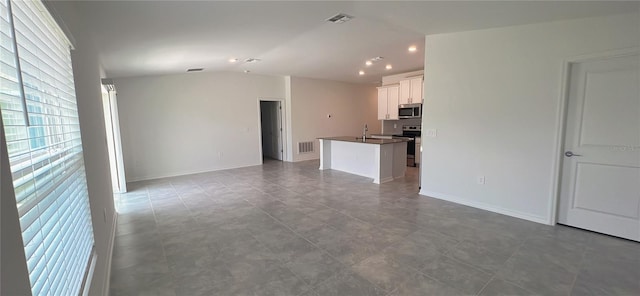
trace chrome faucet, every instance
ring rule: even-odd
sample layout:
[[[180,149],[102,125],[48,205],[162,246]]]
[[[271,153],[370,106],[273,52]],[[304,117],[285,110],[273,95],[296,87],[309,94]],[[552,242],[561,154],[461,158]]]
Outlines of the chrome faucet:
[[[362,141],[365,142],[366,142],[366,134],[368,130],[368,128],[367,124],[365,124],[363,130],[363,134]]]

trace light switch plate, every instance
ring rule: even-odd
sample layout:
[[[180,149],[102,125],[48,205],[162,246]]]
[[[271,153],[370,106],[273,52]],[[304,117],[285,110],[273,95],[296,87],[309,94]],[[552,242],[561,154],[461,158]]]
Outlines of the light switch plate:
[[[437,137],[437,129],[427,129],[424,134],[425,134],[426,137],[433,137],[433,138]]]

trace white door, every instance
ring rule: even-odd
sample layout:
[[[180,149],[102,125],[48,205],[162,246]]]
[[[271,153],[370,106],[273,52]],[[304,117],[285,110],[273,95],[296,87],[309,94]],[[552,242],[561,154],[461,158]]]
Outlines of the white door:
[[[639,57],[637,53],[626,56],[575,63],[571,65],[568,93],[567,120],[566,125],[559,211],[558,218],[559,223],[625,238],[640,241],[640,92]]]

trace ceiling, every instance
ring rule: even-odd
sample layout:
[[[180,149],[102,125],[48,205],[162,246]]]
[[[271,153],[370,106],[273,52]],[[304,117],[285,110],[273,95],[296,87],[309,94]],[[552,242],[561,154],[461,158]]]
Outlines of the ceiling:
[[[288,75],[360,83],[378,83],[382,76],[422,69],[424,62],[424,35],[434,34],[622,13],[639,10],[640,2],[524,1],[412,1],[408,2],[394,1],[359,2],[349,1],[233,1],[225,2],[203,1],[80,1],[76,2],[57,2],[59,6],[74,5],[84,19],[85,27],[95,38],[106,74],[111,78],[182,73],[189,68],[203,68],[207,71],[248,71],[258,74]],[[345,13],[355,17],[350,21],[342,24],[329,23],[324,20],[338,13]],[[385,58],[367,68],[365,61],[377,56]],[[406,49],[411,45],[417,45],[418,51],[411,53]],[[243,63],[246,58],[262,59],[255,63]],[[230,58],[241,59],[236,63],[229,63]],[[364,70],[366,75],[358,76],[358,70]],[[393,69],[385,70],[386,64],[391,64]]]

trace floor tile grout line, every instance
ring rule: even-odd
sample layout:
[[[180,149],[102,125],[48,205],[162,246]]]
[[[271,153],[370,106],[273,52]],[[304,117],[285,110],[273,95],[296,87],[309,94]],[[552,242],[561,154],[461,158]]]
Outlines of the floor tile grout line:
[[[443,256],[458,263],[468,266],[476,270],[494,276],[486,271],[482,270],[475,266],[469,263],[463,262],[449,256],[448,252],[458,246],[462,241],[460,241],[453,246],[445,251],[444,252],[438,251],[439,256]],[[445,283],[429,274],[424,272],[424,269],[418,269],[410,265],[407,267],[415,271],[415,274],[419,274],[425,276],[442,284],[453,289],[458,290],[458,288]],[[401,286],[409,280],[407,280],[394,289],[389,295],[391,294]],[[387,248],[392,247],[391,245]]]
[[[306,284],[309,288],[303,292],[303,294],[308,292],[314,290],[315,287],[314,287],[307,281],[303,278],[302,278],[290,269],[286,264],[283,259],[278,258],[278,262],[279,260],[281,264],[282,265],[280,266],[285,268],[299,280]],[[255,240],[259,242],[272,252],[274,252],[274,250],[267,244],[263,242],[259,239],[252,233],[250,231],[250,234]],[[323,251],[325,250],[319,249]]]
[[[571,284],[570,288],[567,294],[570,295],[575,287],[575,285],[580,274],[582,270],[586,257],[588,250],[588,245],[590,245],[590,240],[587,245],[584,249],[581,256],[581,259],[576,270],[576,272]]]
[[[170,184],[180,200],[189,213],[191,217],[195,219],[194,214],[190,207],[184,202],[184,199],[181,193],[176,190],[174,185],[171,181]],[[168,259],[166,256],[166,254],[164,240],[161,240],[161,244],[163,249],[163,254],[165,257],[166,262],[167,260],[167,265],[169,265]],[[175,281],[176,279],[172,271],[170,274],[171,278]],[[200,185],[196,183],[195,185],[199,187],[204,193],[204,191]],[[209,245],[207,245],[207,249],[211,250]],[[178,287],[174,287],[174,291],[177,293],[176,288]],[[222,184],[222,185],[226,187],[226,185]],[[154,211],[154,215],[155,217],[155,213]],[[226,266],[226,263],[222,263],[225,264]]]
[[[345,264],[336,258],[331,254],[323,248],[320,247],[308,239],[291,228],[287,225],[283,223],[276,218],[274,217],[270,214],[262,209],[258,208],[258,209],[262,211],[271,218],[279,224],[283,226],[289,230],[297,236],[303,239],[312,245],[325,253],[330,256],[330,257],[346,267],[350,267],[349,265]]]
[[[441,280],[437,279],[430,275],[421,272],[417,272],[420,273],[422,275],[427,277],[433,280],[442,284],[455,290],[459,290],[459,289],[443,282]]]
[[[319,284],[316,284],[316,287],[312,286],[309,282],[299,276],[294,272],[285,264],[280,264],[285,268],[292,274],[297,278],[306,284],[310,288],[303,293],[306,293],[314,290]],[[287,226],[280,222],[279,220],[272,216],[267,212],[253,204],[249,201],[247,199],[243,199],[245,202],[254,208],[259,210],[263,212],[269,216],[273,220],[282,225],[286,227],[295,234],[299,236],[299,235]],[[259,239],[249,230],[249,234],[257,241],[264,245],[268,249],[273,252],[273,249]],[[323,249],[313,244],[304,238],[302,238],[323,252],[330,256],[335,260],[341,264],[343,264],[334,258],[327,252]],[[252,186],[252,188],[256,189],[268,195],[272,195],[268,193],[258,189]],[[280,263],[287,263],[280,259]],[[283,189],[288,190],[288,189],[283,187]],[[290,191],[294,194],[296,192]],[[281,187],[279,184],[275,184]]]
[[[450,253],[466,240],[461,240],[455,245],[445,251],[447,252],[443,252],[443,256],[453,261],[466,266],[473,269],[474,270],[485,274],[494,276],[497,272],[489,271],[485,270],[473,264],[454,257],[454,256]]]
[[[360,219],[346,214],[340,211],[325,204],[320,203],[316,202],[306,199],[304,199],[305,201],[310,203],[315,204],[322,206],[326,207],[325,208],[333,210],[341,214],[359,221],[360,222],[368,224],[374,226],[376,226],[368,222],[361,220]],[[272,196],[273,197],[288,206],[288,205],[285,200],[279,198],[270,193],[264,192],[265,193]],[[300,194],[287,188],[282,186],[278,184],[276,184],[291,192],[295,194]],[[306,213],[299,211],[300,212],[306,216],[310,218],[309,213]],[[308,196],[305,194],[300,195],[304,196]]]
[[[377,225],[360,219],[360,218],[355,217],[341,211],[328,205],[311,201],[304,199],[312,203],[321,205],[327,208],[337,212],[343,215],[356,220],[362,223],[364,223],[372,226],[377,228]],[[391,218],[395,218],[408,223],[412,224],[417,225],[408,221],[391,216],[384,214],[382,214]],[[275,198],[286,204],[286,202],[274,196],[274,198]],[[308,216],[309,216],[308,213],[302,213]],[[295,194],[296,192],[291,191]],[[272,194],[266,193],[270,195]],[[332,225],[327,224],[330,226]],[[404,198],[406,197],[401,197]]]
[[[261,209],[260,209],[268,215],[273,219],[295,234],[295,235],[300,237],[317,248],[321,250],[326,253],[330,257],[346,267],[346,269],[351,269],[355,265],[367,259],[367,257],[351,265],[346,264],[336,258],[329,252],[323,248],[320,247],[310,241],[305,237],[295,231],[285,224],[275,218],[268,213]],[[311,290],[315,291],[319,287],[326,283],[334,275],[317,284]],[[371,284],[375,287],[383,291],[386,291],[379,287],[367,279],[362,278]]]
[[[175,275],[171,271],[171,269],[169,265],[169,261],[166,254],[164,239],[160,238],[160,242],[163,254],[164,259],[167,265],[167,267],[169,271],[169,275],[174,283],[174,293],[177,293],[175,285],[176,279]],[[154,217],[154,219],[156,222],[156,227],[158,227],[158,221],[157,219],[155,206],[151,202],[150,195],[149,197]],[[173,191],[177,194],[178,194],[172,182],[169,182]]]
[[[504,266],[526,243],[528,239],[524,239],[518,246],[514,251],[501,265],[495,272],[493,275],[485,284],[476,295],[481,295],[482,293],[486,288],[496,277]],[[514,285],[524,290],[528,291],[528,289],[525,289],[518,284],[513,283],[507,280],[501,279],[499,279]]]
[[[371,226],[375,229],[379,230],[379,229],[378,225],[368,222],[341,212],[334,208],[324,205],[324,206],[341,214],[357,221]],[[330,224],[324,223],[326,222],[318,221],[322,223],[323,223],[324,226],[329,227],[341,233],[345,234],[350,235],[350,234],[343,231]],[[421,230],[414,230],[403,236],[398,241],[398,242],[416,232]],[[387,244],[381,249],[385,249],[389,246],[395,244],[392,242]],[[312,217],[307,213],[300,212],[304,215],[313,219],[316,219]],[[273,217],[275,219],[279,222],[281,223],[277,218]],[[265,211],[267,214],[271,216],[271,214]],[[318,212],[316,211],[315,211],[311,213]]]
[[[263,209],[246,199],[243,200],[248,204],[264,213],[277,223],[283,226],[290,231],[296,236],[301,238],[340,264],[344,270],[351,266],[345,264],[336,258],[329,252],[310,241],[305,237],[298,233]],[[300,277],[288,267],[282,259],[279,260],[283,267],[290,271],[294,276],[306,284],[309,288],[308,290],[304,291],[302,295],[309,292],[313,292],[332,278],[336,273],[333,274],[320,282],[313,285],[311,283]],[[286,205],[288,207],[290,206],[283,200],[275,196],[271,193],[263,191],[253,186],[251,187],[261,192],[270,196]],[[262,244],[268,249],[273,252],[273,249],[259,239],[250,231],[250,235],[256,240]],[[301,194],[286,187],[276,183],[272,183],[293,194]],[[297,210],[295,210],[307,217],[307,214]],[[337,273],[343,272],[341,270]]]

